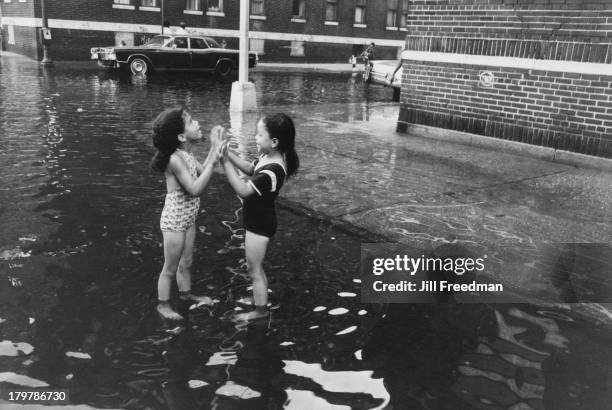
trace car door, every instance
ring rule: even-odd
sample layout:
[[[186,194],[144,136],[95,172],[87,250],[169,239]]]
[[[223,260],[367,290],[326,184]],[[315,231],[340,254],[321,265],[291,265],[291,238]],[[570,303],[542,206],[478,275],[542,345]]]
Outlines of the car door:
[[[139,47],[135,47],[139,54],[143,54],[148,57],[152,64],[155,69],[160,68],[165,68],[166,52],[169,48],[168,45],[173,39],[169,36],[157,36],[151,40],[144,45]]]
[[[190,51],[187,37],[183,37],[177,36],[169,43],[169,47],[165,47],[162,51],[161,62],[160,66],[169,69],[187,69],[191,68],[191,53]]]
[[[191,37],[190,40],[190,48],[192,55],[192,67],[195,69],[214,69],[217,61],[216,52],[212,50],[203,38]]]

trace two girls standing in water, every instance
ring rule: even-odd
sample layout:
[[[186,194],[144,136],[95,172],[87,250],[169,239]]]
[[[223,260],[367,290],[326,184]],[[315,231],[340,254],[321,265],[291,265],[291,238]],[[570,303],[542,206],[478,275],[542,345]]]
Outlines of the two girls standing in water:
[[[192,146],[203,139],[198,122],[193,120],[182,108],[167,109],[159,115],[153,124],[153,142],[158,151],[151,162],[152,169],[165,173],[167,193],[160,223],[164,241],[164,265],[158,281],[158,312],[164,319],[179,320],[183,318],[170,306],[170,293],[173,280],[176,275],[180,298],[185,301],[211,304],[211,298],[194,295],[191,291],[191,268],[195,235],[195,221],[199,207],[199,197],[210,180],[214,163],[220,159],[230,184],[237,194],[243,201],[243,217],[245,229],[245,251],[248,271],[253,283],[254,311],[240,315],[237,319],[248,320],[268,316],[268,281],[262,265],[270,239],[276,231],[277,221],[274,203],[285,180],[296,172],[299,166],[299,159],[295,150],[295,128],[292,119],[282,113],[262,118],[257,125],[256,141],[259,158],[252,162],[246,161],[228,150],[225,130],[218,125],[211,130],[211,147],[204,163],[199,165],[191,153]],[[244,181],[238,174],[237,168],[251,177]]]

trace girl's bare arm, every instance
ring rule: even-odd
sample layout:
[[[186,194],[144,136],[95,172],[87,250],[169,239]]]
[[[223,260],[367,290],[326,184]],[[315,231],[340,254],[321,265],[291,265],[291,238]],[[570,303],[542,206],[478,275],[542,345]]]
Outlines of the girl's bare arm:
[[[252,162],[249,162],[241,158],[234,153],[228,150],[227,157],[231,163],[243,172],[248,175],[252,175],[254,171],[254,167]]]
[[[227,156],[220,158],[223,165],[228,180],[230,184],[238,196],[245,198],[251,195],[255,192],[252,186],[243,180],[238,174],[232,163]]]
[[[200,162],[196,161],[196,168],[198,177],[200,175],[201,175],[204,169],[204,167]]]
[[[176,155],[171,156],[169,164],[169,168],[185,191],[193,196],[199,196],[203,192],[209,181],[212,174],[214,164],[218,157],[218,151],[216,147],[213,150],[212,146],[202,167],[202,171],[196,179],[193,179],[189,172],[186,164],[184,160]]]

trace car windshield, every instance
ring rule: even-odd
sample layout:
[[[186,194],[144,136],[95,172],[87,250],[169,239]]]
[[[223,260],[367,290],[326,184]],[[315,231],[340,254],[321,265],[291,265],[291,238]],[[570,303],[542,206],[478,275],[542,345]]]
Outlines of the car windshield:
[[[164,45],[170,38],[165,36],[159,36],[159,35],[152,38],[145,44],[146,46],[155,47],[160,47]]]

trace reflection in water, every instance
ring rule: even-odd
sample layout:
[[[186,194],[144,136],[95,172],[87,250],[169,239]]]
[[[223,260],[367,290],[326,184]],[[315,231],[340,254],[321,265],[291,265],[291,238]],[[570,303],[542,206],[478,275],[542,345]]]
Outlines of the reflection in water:
[[[357,299],[360,244],[372,239],[355,235],[291,209],[278,209],[284,222],[269,256],[271,299],[275,305],[272,325],[257,323],[238,329],[224,318],[241,308],[239,299],[247,293],[239,201],[220,175],[215,175],[203,198],[194,259],[194,287],[220,300],[213,311],[197,308],[189,311],[190,325],[183,333],[170,334],[162,329],[155,313],[154,279],[162,262],[161,234],[157,225],[163,200],[163,177],[147,170],[152,153],[149,122],[166,106],[185,103],[205,132],[218,122],[229,128],[242,155],[254,155],[253,131],[259,114],[238,118],[227,114],[231,83],[200,75],[163,75],[134,80],[71,63],[42,71],[36,62],[2,56],[0,68],[0,197],[1,201],[0,276],[0,389],[41,385],[70,389],[73,408],[89,407],[138,409],[191,408],[380,408],[389,404],[396,408],[454,408],[459,397],[465,408],[574,408],[603,409],[609,400],[606,384],[612,358],[605,329],[589,326],[563,310],[524,307],[364,305]],[[265,112],[294,111],[304,154],[305,171],[290,189],[301,189],[312,181],[318,199],[328,204],[357,195],[332,184],[307,160],[315,156],[333,160],[359,161],[363,155],[372,155],[385,165],[365,176],[368,183],[388,186],[397,175],[398,143],[379,135],[380,145],[370,153],[356,142],[349,152],[335,153],[333,127],[345,120],[353,138],[373,138],[362,131],[360,121],[389,122],[388,95],[382,87],[366,88],[348,75],[329,74],[253,73]],[[465,239],[473,234],[473,225],[460,225],[439,215],[437,222]],[[414,219],[426,223],[433,217],[414,204]],[[406,174],[396,193],[403,196],[413,176]],[[208,143],[202,143],[195,154],[203,159]],[[575,252],[596,260],[598,256],[576,248]],[[428,235],[407,228],[407,235]],[[321,128],[330,131],[320,138]]]
[[[338,401],[332,398],[349,394],[366,396],[365,400],[375,402],[366,408],[383,409],[389,404],[389,395],[381,379],[373,376],[373,371],[328,371],[323,369],[320,363],[308,363],[292,360],[285,360],[285,373],[307,379],[315,384],[320,385],[324,392],[324,396],[329,396],[329,401],[322,397],[318,397],[317,392],[305,394],[303,390],[288,389],[289,401],[286,408],[320,408],[331,405],[330,401]]]
[[[286,395],[282,389],[280,383],[283,365],[280,359],[279,351],[269,336],[272,331],[267,320],[259,320],[248,324],[234,336],[234,346],[240,346],[236,351],[235,361],[227,367],[227,379],[215,392],[216,396],[211,404],[211,408],[218,409],[279,409],[286,400]]]
[[[169,340],[165,354],[166,363],[168,368],[167,379],[163,386],[163,392],[167,405],[170,410],[192,410],[197,408],[196,401],[193,393],[192,386],[202,387],[202,384],[191,381],[191,376],[194,369],[199,361],[199,353],[194,342],[191,329],[187,328]]]

